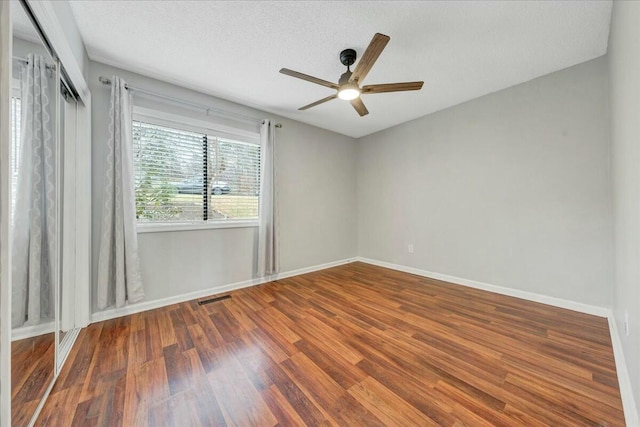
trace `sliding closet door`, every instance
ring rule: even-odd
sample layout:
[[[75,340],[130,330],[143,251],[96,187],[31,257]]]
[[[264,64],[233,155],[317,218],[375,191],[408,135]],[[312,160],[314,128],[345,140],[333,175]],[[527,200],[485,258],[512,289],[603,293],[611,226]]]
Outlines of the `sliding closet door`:
[[[2,1],[0,5],[0,426],[10,425],[10,404],[11,392],[10,369],[10,312],[9,297],[10,293],[8,284],[10,279],[9,266],[10,198],[10,179],[11,181],[9,154],[10,126],[11,127],[10,119],[12,36],[10,10],[13,4]]]
[[[27,426],[53,381],[55,374],[55,331],[60,269],[60,185],[58,177],[61,168],[59,152],[60,146],[58,123],[59,87],[57,76],[59,68],[43,43],[27,12],[16,2],[12,2],[13,44],[10,159],[11,163],[11,220],[10,226],[11,280],[11,417],[13,426]]]
[[[78,333],[78,327],[87,326],[89,319],[91,186],[90,181],[90,114],[91,96],[82,71],[64,34],[62,24],[56,17],[50,2],[9,0],[0,2],[0,273],[0,425],[26,426],[30,424],[51,387]],[[61,58],[53,58],[48,52],[57,51]]]

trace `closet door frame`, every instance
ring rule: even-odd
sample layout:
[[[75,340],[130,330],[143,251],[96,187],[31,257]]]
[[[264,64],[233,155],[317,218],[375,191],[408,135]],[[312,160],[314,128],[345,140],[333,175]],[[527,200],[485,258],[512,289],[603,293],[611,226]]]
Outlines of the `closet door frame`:
[[[13,32],[11,14],[11,2],[0,1],[0,8],[0,426],[9,426],[11,420],[10,416],[11,400],[11,341],[10,302],[11,264],[9,235],[10,231],[11,199],[10,131],[10,104],[12,87],[11,82]]]

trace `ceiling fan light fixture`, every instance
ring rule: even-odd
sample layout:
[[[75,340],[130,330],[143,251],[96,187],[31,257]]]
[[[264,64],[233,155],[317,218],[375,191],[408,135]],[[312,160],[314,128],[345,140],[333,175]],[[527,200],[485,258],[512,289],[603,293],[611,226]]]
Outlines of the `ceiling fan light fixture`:
[[[341,87],[338,91],[338,98],[345,100],[352,100],[357,98],[360,96],[361,92],[357,85],[353,84],[346,84]]]
[[[356,51],[352,49],[345,49],[339,54],[340,62],[348,69],[341,75],[338,84],[285,68],[280,69],[280,73],[336,90],[334,94],[299,108],[300,112],[338,98],[349,101],[358,114],[362,117],[369,113],[361,98],[363,94],[371,94],[420,90],[424,82],[420,81],[410,82],[380,84],[360,86],[390,39],[387,35],[376,33],[369,44],[353,72],[349,69],[356,61]]]

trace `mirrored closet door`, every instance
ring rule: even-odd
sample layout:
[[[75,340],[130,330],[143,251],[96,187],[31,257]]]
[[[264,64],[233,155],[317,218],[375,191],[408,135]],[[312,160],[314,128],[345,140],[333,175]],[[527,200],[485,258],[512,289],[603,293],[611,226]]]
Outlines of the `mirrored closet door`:
[[[68,151],[73,156],[74,136],[77,104],[71,85],[66,82],[61,64],[51,54],[32,15],[21,2],[12,1],[13,44],[11,116],[11,235],[11,418],[13,426],[26,426],[32,423],[39,406],[50,389],[66,353],[71,347],[69,332],[74,330],[73,268],[74,246],[64,242],[73,242],[73,224],[65,223],[65,206],[71,206],[75,189],[73,181],[74,165],[73,158],[65,163]],[[65,253],[69,259],[65,264]]]
[[[56,192],[56,168],[58,87],[56,65],[27,14],[18,2],[13,2],[11,11],[14,31],[13,42],[13,94],[11,102],[12,129],[11,138],[12,187],[11,244],[11,315],[12,339],[11,368],[12,426],[27,426],[40,402],[55,377],[55,332],[56,292],[58,265],[58,222]]]

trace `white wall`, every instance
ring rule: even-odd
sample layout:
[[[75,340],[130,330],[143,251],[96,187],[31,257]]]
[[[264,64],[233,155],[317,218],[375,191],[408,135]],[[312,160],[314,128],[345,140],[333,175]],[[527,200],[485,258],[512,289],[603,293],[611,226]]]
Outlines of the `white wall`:
[[[355,257],[357,244],[356,213],[356,143],[352,138],[282,118],[273,117],[284,126],[276,131],[276,173],[277,201],[280,217],[280,249],[281,271],[288,271]],[[147,302],[195,291],[227,285],[253,278],[256,228],[223,229],[139,234],[141,264]],[[100,223],[106,139],[109,89],[98,82],[98,76],[120,75],[130,84],[168,95],[259,118],[272,116],[265,113],[91,61],[89,83],[93,99],[92,126],[93,137],[92,154],[94,288],[100,233]],[[136,96],[134,104],[209,120],[202,112],[185,109]],[[229,120],[214,119],[225,124],[231,124]],[[237,126],[247,128],[248,124],[236,123]]]
[[[636,407],[640,409],[640,207],[640,2],[619,1],[614,4],[608,53],[611,121],[614,219],[615,263],[615,294],[613,302],[614,312],[635,397]],[[628,314],[630,331],[630,336],[624,334],[624,314]]]
[[[606,75],[606,61],[600,58],[463,104],[360,139],[358,145],[358,255],[364,257],[491,284],[599,306],[611,306],[612,242]],[[408,244],[414,244],[415,254],[408,253]]]

